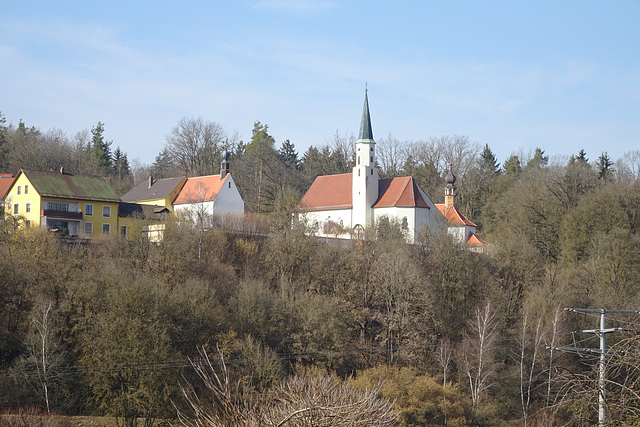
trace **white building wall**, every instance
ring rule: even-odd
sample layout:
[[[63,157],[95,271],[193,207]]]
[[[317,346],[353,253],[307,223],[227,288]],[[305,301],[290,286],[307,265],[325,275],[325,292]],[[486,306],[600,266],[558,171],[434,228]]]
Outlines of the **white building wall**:
[[[227,214],[244,215],[244,202],[238,191],[234,181],[231,175],[228,175],[227,179],[215,199],[215,206],[214,213],[223,216]]]
[[[433,210],[425,208],[403,207],[386,207],[384,208],[375,208],[374,210],[376,221],[382,216],[386,216],[390,218],[395,218],[402,225],[403,218],[407,217],[407,239],[408,243],[414,243],[419,237],[422,230],[425,225],[435,231],[438,227],[442,227],[446,224],[443,220],[439,220],[438,216],[443,217],[437,210],[437,216],[433,216]]]
[[[324,233],[325,225],[330,221],[342,226],[346,229],[351,229],[355,224],[352,223],[352,209],[335,209],[337,210],[314,211],[310,211],[302,214],[308,225],[315,228],[316,235],[326,237],[352,238],[348,232],[336,236],[336,233]]]
[[[468,226],[449,226],[448,229],[449,234],[458,242],[462,244],[466,244],[467,240],[468,240],[471,234],[476,232],[476,227]]]

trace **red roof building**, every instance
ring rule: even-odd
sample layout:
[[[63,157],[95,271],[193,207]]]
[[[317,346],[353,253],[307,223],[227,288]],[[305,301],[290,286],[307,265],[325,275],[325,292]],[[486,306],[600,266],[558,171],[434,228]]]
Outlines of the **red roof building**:
[[[484,251],[488,243],[476,236],[476,224],[467,219],[465,215],[456,208],[456,196],[457,196],[455,184],[456,179],[451,169],[450,164],[450,171],[445,179],[446,183],[445,190],[445,203],[441,204],[436,204],[437,209],[442,213],[446,220],[449,233],[457,240],[473,250],[478,251]]]
[[[345,238],[359,237],[364,230],[374,228],[376,223],[383,217],[398,221],[406,235],[407,241],[414,242],[424,227],[436,228],[445,226],[445,220],[433,203],[412,177],[399,177],[391,179],[380,179],[376,161],[375,144],[372,131],[367,92],[366,91],[359,137],[356,143],[356,160],[352,173],[318,176],[302,199],[300,206],[301,210],[314,227],[318,235]]]
[[[190,217],[196,223],[204,225],[222,217],[230,215],[244,217],[245,205],[232,177],[227,171],[217,175],[187,178],[185,183],[173,202],[173,209],[176,213],[181,212]]]
[[[12,175],[4,174],[0,174],[0,219],[2,219],[6,201],[5,199],[10,188],[15,180],[15,177]]]

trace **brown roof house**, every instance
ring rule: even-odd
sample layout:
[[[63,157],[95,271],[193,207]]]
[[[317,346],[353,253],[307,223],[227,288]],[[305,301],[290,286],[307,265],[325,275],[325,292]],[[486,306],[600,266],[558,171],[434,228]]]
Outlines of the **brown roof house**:
[[[343,238],[359,238],[365,230],[371,228],[384,217],[397,220],[405,232],[407,242],[415,242],[424,228],[438,229],[446,227],[445,218],[412,177],[401,177],[390,179],[380,179],[376,161],[376,154],[370,117],[367,91],[365,97],[359,137],[356,143],[356,158],[352,173],[321,176],[317,178],[302,199],[300,207],[309,222],[316,226],[316,232],[319,236]]]
[[[173,211],[173,203],[182,188],[185,184],[187,179],[185,176],[172,178],[155,179],[151,176],[146,180],[139,184],[121,197],[122,201],[128,203],[137,203],[147,205],[151,205],[159,207],[166,207],[169,211]]]

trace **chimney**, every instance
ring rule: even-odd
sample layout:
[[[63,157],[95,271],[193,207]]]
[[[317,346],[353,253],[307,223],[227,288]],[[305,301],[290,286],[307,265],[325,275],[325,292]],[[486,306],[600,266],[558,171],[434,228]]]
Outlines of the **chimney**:
[[[150,189],[154,181],[152,176],[149,176],[148,184],[148,188]]]

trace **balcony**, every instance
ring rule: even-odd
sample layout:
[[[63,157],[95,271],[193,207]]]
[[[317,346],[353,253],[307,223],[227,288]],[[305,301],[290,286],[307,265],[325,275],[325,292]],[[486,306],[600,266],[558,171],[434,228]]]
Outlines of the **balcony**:
[[[75,220],[79,221],[83,219],[83,215],[82,212],[61,211],[42,209],[41,212],[41,216],[44,216],[48,218],[55,218],[60,219]]]

